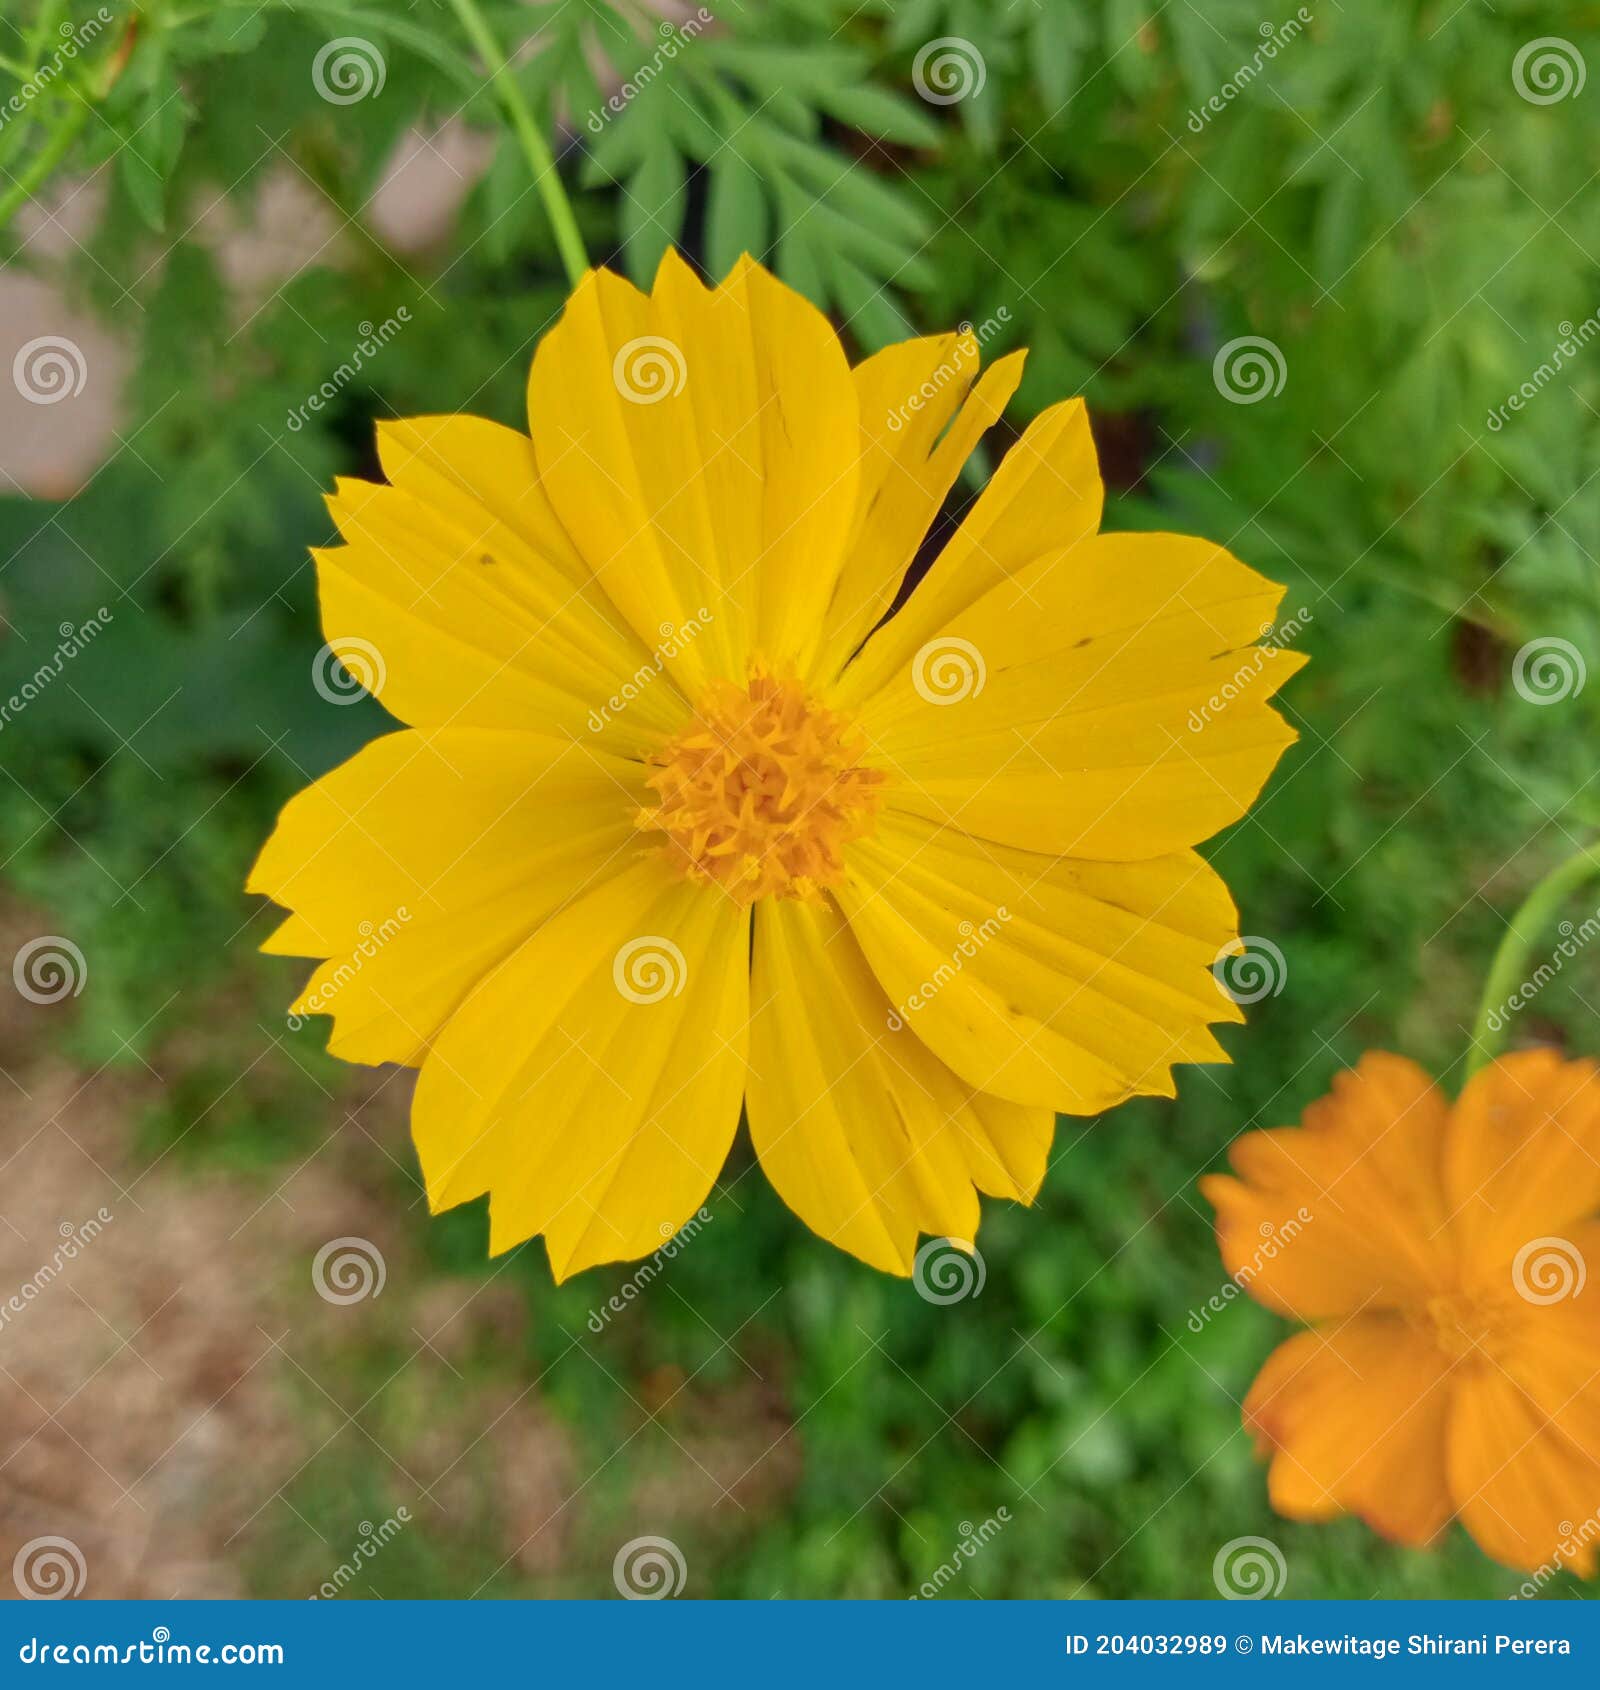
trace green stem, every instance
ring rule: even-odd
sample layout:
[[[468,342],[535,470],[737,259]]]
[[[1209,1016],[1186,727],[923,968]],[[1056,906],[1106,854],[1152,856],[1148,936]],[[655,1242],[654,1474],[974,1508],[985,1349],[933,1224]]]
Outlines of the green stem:
[[[576,286],[589,267],[582,238],[547,141],[541,131],[495,37],[474,0],[450,0],[463,28],[489,69],[495,88],[532,170],[534,181],[550,220],[560,254],[572,285]]]
[[[88,119],[92,108],[79,96],[77,102],[58,125],[45,144],[0,197],[0,231],[4,231],[19,208],[30,200],[71,150]]]
[[[1496,1056],[1506,1021],[1502,1016],[1499,1027],[1491,1027],[1490,1022],[1526,981],[1534,945],[1546,930],[1560,905],[1587,879],[1600,874],[1600,841],[1565,859],[1539,881],[1513,916],[1494,958],[1486,980],[1466,1061],[1467,1079]]]

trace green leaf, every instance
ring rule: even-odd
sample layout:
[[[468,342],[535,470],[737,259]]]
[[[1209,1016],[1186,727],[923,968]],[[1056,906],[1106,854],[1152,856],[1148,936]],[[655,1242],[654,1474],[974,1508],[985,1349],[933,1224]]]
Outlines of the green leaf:
[[[706,230],[707,263],[713,276],[724,276],[743,252],[760,259],[766,254],[769,238],[768,208],[760,177],[745,158],[729,147],[716,154],[711,161]]]

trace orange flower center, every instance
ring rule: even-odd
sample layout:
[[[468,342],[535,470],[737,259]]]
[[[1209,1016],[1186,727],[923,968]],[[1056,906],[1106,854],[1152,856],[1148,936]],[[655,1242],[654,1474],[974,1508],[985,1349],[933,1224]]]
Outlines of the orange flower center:
[[[1437,1345],[1452,1359],[1489,1359],[1503,1327],[1503,1312],[1492,1298],[1460,1292],[1448,1292],[1434,1296],[1427,1303],[1424,1327]]]
[[[757,667],[745,688],[728,681],[714,683],[699,701],[694,721],[650,756],[647,780],[660,802],[638,813],[637,826],[666,834],[665,854],[690,881],[718,884],[744,904],[769,895],[817,902],[821,891],[842,881],[844,846],[870,832],[881,800],[883,772],[862,765],[865,742],[846,717],[811,700],[798,680],[780,680]]]

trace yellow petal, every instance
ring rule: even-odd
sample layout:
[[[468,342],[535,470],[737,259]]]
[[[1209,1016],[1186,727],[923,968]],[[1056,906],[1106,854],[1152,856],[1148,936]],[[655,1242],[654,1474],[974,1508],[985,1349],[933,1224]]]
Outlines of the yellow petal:
[[[1417,1338],[1414,1328],[1400,1317],[1361,1316],[1333,1329],[1298,1333],[1275,1350],[1245,1399],[1244,1420],[1271,1457],[1269,1492],[1273,1507],[1294,1520],[1324,1520],[1353,1511],[1384,1536],[1412,1546],[1428,1543],[1443,1529],[1454,1511],[1445,1465],[1445,1441],[1454,1390],[1446,1357]]]
[[[411,1122],[431,1205],[436,1211],[489,1192],[492,1254],[542,1233],[557,1280],[596,1263],[640,1257],[660,1247],[703,1203],[727,1155],[737,1124],[745,1079],[748,1024],[748,912],[675,877],[657,857],[644,858],[557,912],[470,995],[433,1045],[418,1081]]]
[[[1411,1061],[1378,1051],[1364,1055],[1357,1069],[1336,1075],[1331,1093],[1306,1109],[1302,1127],[1245,1133],[1229,1152],[1238,1178],[1216,1174],[1201,1181],[1201,1191],[1217,1210],[1217,1234],[1224,1260],[1230,1272],[1264,1305],[1303,1320],[1414,1307],[1447,1290],[1454,1280],[1454,1257],[1442,1185],[1442,1165],[1450,1107],[1424,1070]]]
[[[403,721],[425,727],[465,726],[539,731],[594,740],[618,751],[634,752],[680,723],[687,708],[671,680],[592,583],[575,585],[564,564],[543,555],[489,506],[462,493],[424,497],[429,478],[407,472],[404,487],[343,480],[328,504],[347,546],[316,552],[324,633],[345,667]],[[531,464],[521,481],[495,479],[495,505],[539,497]],[[486,460],[486,475],[498,465],[511,477],[504,455]]]
[[[908,1026],[969,1085],[1022,1104],[1093,1115],[1136,1093],[1173,1094],[1172,1063],[1227,1061],[1206,1023],[1244,1019],[1209,971],[1221,947],[1236,937],[1234,908],[1221,881],[1197,855],[1183,854],[1127,866],[1056,859],[978,842],[909,818],[885,816],[873,836],[853,846],[839,900],[878,979]]]
[[[792,901],[768,900],[757,909],[754,940],[751,1068],[747,1102],[751,1137],[766,1174],[789,1206],[817,1233],[881,1270],[909,1274],[920,1232],[971,1242],[976,1234],[980,1210],[974,1188],[1030,1202],[1042,1179],[1054,1126],[1054,1114],[975,1094],[900,1024],[843,919],[832,905],[817,909]]]
[[[938,632],[858,710],[875,762],[895,775],[890,801],[904,809],[995,840],[1043,851],[1112,860],[1137,860],[1192,846],[1243,815],[1294,734],[1265,700],[1304,662],[1299,653],[1253,644],[1268,627],[1284,591],[1209,542],[1171,535],[1105,535],[1040,560],[996,587]]]
[[[586,584],[589,571],[554,511],[539,476],[532,442],[528,435],[470,414],[380,420],[376,426],[379,460],[387,481],[435,508],[447,512],[458,525],[474,532],[488,521],[515,534],[538,557],[554,567],[575,587]]]
[[[531,429],[545,485],[564,524],[604,588],[643,641],[654,645],[662,626],[700,628],[673,658],[673,671],[692,696],[714,677],[743,680],[753,652],[778,669],[803,670],[815,648],[849,535],[856,497],[858,419],[848,365],[833,329],[815,308],[760,267],[743,260],[717,290],[706,290],[675,252],[668,251],[649,296],[605,270],[587,274],[535,356],[528,392]]]
[[[1080,398],[1050,406],[1031,424],[1006,457],[950,541],[897,614],[874,635],[841,682],[841,700],[864,699],[909,665],[919,649],[987,592],[1045,556],[1073,546],[1097,531],[1102,513],[1104,493],[1086,408]],[[910,388],[915,369],[893,368],[878,375],[877,387]],[[889,485],[922,483],[915,458],[909,465],[898,465]],[[891,450],[905,454],[919,437],[909,428],[893,438]],[[961,466],[957,462],[931,507],[936,510]],[[1016,384],[1010,377],[997,406],[985,406],[997,415]],[[1019,378],[1021,369],[1004,359],[994,373],[1007,366]],[[925,520],[910,545],[918,545],[929,523]],[[857,640],[871,629],[870,622],[856,630]],[[872,417],[864,396],[863,423]],[[948,468],[948,455],[941,455],[941,468]]]
[[[846,560],[828,612],[827,638],[816,668],[823,678],[834,676],[890,606],[941,507],[981,435],[997,421],[1020,381],[1024,357],[1019,353],[1001,359],[976,382],[980,356],[977,340],[969,333],[924,338],[893,345],[870,357],[853,371],[861,418],[861,468],[856,510]]]
[[[294,1014],[332,1014],[330,1051],[350,1061],[417,1063],[440,1025],[478,980],[557,907],[631,858],[637,846],[630,814],[646,794],[635,765],[585,746],[511,733],[460,728],[385,735],[289,801],[255,865],[247,886],[295,912],[267,943],[271,951],[327,957],[293,1007]]]

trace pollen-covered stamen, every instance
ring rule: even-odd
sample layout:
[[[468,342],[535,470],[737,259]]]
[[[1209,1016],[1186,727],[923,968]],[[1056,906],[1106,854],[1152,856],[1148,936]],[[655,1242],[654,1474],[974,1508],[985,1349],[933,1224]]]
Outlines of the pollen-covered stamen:
[[[881,798],[883,772],[862,765],[864,742],[845,717],[811,701],[799,681],[779,679],[758,668],[745,688],[730,682],[715,683],[699,701],[695,721],[651,755],[648,782],[661,801],[638,814],[637,826],[665,834],[667,856],[692,880],[718,883],[744,903],[768,896],[814,899],[842,879],[844,846],[870,832]]]
[[[1473,1358],[1489,1360],[1496,1351],[1505,1328],[1505,1312],[1500,1298],[1455,1291],[1436,1294],[1426,1304],[1423,1327],[1438,1347],[1454,1360],[1463,1361]]]

